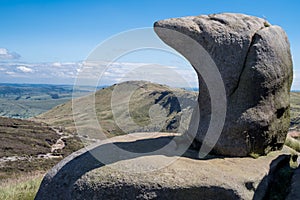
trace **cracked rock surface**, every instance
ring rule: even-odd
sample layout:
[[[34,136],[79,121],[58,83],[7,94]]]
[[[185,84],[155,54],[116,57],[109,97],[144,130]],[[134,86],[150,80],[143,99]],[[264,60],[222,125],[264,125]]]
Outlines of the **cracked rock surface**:
[[[187,43],[173,31],[178,32],[191,38],[204,48],[214,62],[219,71],[225,87],[226,109],[226,116],[224,126],[219,139],[213,150],[217,154],[229,156],[246,156],[252,153],[264,155],[271,151],[281,149],[284,143],[290,122],[289,95],[293,76],[290,46],[286,33],[281,27],[272,25],[264,19],[241,14],[224,13],[222,14],[206,15],[168,19],[159,21],[154,24],[155,30],[158,35],[164,42],[178,51],[188,59],[197,72],[200,90],[198,99],[200,114],[200,120],[195,117],[193,123],[199,124],[195,139],[198,144],[205,144],[204,140],[212,117],[212,102],[210,92],[203,76],[203,71],[199,65],[199,60],[203,59],[203,55],[197,55],[198,49],[194,49],[193,45]]]

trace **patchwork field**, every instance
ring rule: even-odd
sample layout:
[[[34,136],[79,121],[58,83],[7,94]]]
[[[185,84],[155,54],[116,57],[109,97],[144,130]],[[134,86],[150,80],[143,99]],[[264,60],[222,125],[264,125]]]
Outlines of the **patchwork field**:
[[[70,100],[73,97],[71,96],[78,97],[86,95],[92,91],[93,89],[89,87],[85,87],[79,88],[75,91],[73,91],[73,86],[69,85],[57,85],[25,84],[5,84],[1,83],[0,86],[0,116],[10,117],[15,118],[29,118],[38,115],[51,109],[56,106],[64,103]]]

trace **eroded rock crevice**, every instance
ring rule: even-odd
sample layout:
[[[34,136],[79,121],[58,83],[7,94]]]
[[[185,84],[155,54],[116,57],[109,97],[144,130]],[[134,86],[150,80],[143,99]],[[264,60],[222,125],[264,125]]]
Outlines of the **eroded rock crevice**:
[[[241,79],[242,76],[247,65],[247,62],[249,55],[251,49],[255,43],[256,32],[251,38],[250,46],[248,48],[246,56],[244,60],[242,69],[240,74],[239,75],[239,76],[236,86],[228,96],[230,97],[236,92],[239,87]]]

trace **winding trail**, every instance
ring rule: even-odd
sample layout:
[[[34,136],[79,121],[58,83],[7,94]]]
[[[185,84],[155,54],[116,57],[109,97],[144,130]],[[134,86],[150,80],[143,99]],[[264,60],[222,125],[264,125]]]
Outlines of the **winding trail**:
[[[49,153],[44,154],[40,154],[36,156],[16,156],[4,157],[0,158],[0,167],[3,163],[8,162],[22,161],[26,160],[30,161],[34,159],[46,159],[59,158],[63,158],[62,155],[57,155],[58,151],[59,152],[66,146],[64,140],[65,139],[72,137],[73,137],[73,135],[65,132],[64,133],[61,127],[50,127],[56,134],[60,135],[60,137],[55,143],[51,145],[51,149]]]

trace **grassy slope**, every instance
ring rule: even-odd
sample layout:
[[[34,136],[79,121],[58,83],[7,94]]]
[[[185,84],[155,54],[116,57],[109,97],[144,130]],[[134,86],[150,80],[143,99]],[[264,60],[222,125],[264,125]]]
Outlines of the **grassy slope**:
[[[292,92],[291,95],[291,129],[295,129],[299,131],[300,131],[300,92]]]
[[[65,146],[60,153],[61,157],[48,159],[38,158],[37,155],[42,154],[46,154],[51,151],[51,147],[60,137],[54,129],[48,125],[31,121],[25,120],[6,118],[0,117],[0,200],[33,200],[41,182],[44,173],[58,163],[62,158],[83,147],[83,146],[79,138],[75,136],[65,139],[64,138]],[[3,162],[2,158],[11,158],[13,157],[19,157],[26,158],[23,160],[7,161]]]
[[[139,89],[134,93],[129,103],[130,115],[138,126],[143,127],[140,130],[128,128],[129,132],[140,131],[147,131],[145,127],[150,124],[149,109],[153,104],[154,106],[156,100],[160,98],[167,92],[166,96],[157,103],[163,106],[168,114],[168,118],[162,131],[171,131],[176,132],[178,124],[178,116],[180,116],[180,111],[176,110],[170,113],[170,106],[177,108],[176,107],[176,101],[172,100],[172,93],[170,88],[161,85],[142,82],[134,82],[139,85]],[[98,119],[104,133],[108,136],[113,136],[123,134],[123,133],[114,121],[113,114],[111,110],[111,96],[114,86],[97,91],[95,95],[96,102],[95,106]],[[73,119],[72,110],[72,101],[67,102],[67,103],[60,105],[49,111],[36,117],[35,120],[49,123],[49,124],[57,126],[63,126],[72,131],[76,131]],[[84,124],[88,124],[87,116],[82,113],[92,113],[92,108],[88,106],[91,103],[90,100],[93,96],[78,98],[76,105],[80,105],[81,114],[77,112],[78,121],[83,122],[76,125],[89,130],[90,134],[87,131],[87,135],[92,135],[96,127]],[[300,93],[292,92],[291,95],[291,129],[296,129],[300,130]],[[177,96],[189,102],[186,104],[194,105],[197,94],[196,92],[191,92],[178,89],[175,88]],[[121,85],[128,88],[130,84],[128,82]],[[172,123],[173,123],[173,127],[166,127]],[[125,108],[126,104],[119,103]],[[124,120],[129,116],[123,116]],[[185,104],[183,109],[188,108]],[[121,111],[119,115],[123,115]],[[168,102],[172,101],[169,105]]]
[[[0,199],[3,200],[33,200],[39,187],[43,177],[43,173],[35,173],[33,174],[25,174],[16,178],[3,181],[0,185]]]
[[[38,158],[38,154],[46,154],[51,152],[51,147],[60,137],[51,127],[43,123],[39,123],[26,120],[14,119],[0,117],[0,179],[1,181],[7,178],[29,172],[38,171],[45,171],[49,169],[62,159],[61,158],[51,159],[44,159]],[[62,157],[66,156],[82,147],[81,141],[76,137],[71,137],[66,140],[66,146],[61,153]],[[6,158],[9,157],[22,157],[23,159],[19,160],[1,161],[1,158]]]
[[[52,144],[54,144],[59,137],[50,127],[45,124],[32,122],[31,121],[16,119],[4,118],[0,118],[0,149],[1,149],[0,153],[0,157],[11,156],[21,156],[25,155],[29,156],[48,153]]]
[[[118,110],[117,115],[126,126],[126,133],[139,131],[143,132],[156,130],[154,125],[152,126],[150,121],[149,110],[155,103],[159,109],[154,111],[154,116],[160,116],[155,112],[165,112],[167,116],[163,125],[161,131],[177,132],[180,116],[183,110],[186,111],[195,105],[195,101],[198,93],[186,91],[181,89],[172,89],[162,85],[139,81],[133,82],[125,82],[118,86],[120,90],[119,97],[117,98]],[[113,136],[123,134],[123,132],[114,121],[114,119],[111,107],[111,101],[112,93],[116,86],[112,86],[96,92],[95,97],[95,107],[98,120],[104,133],[108,136]],[[66,104],[60,105],[49,111],[41,115],[37,116],[34,120],[45,122],[52,125],[58,126],[62,126],[71,131],[75,131],[72,109],[72,102],[67,102]],[[77,99],[76,102],[77,109],[75,112],[77,117],[80,122],[77,126],[84,128],[87,135],[94,137],[97,137],[93,134],[97,128],[90,125],[86,113],[91,113],[93,110],[93,106],[89,106],[93,102],[90,102],[94,95],[90,95],[90,96]],[[136,125],[131,126],[128,117],[124,111],[128,105],[124,101],[126,94],[122,93],[125,89],[138,86],[138,88],[131,97],[129,104],[130,115]],[[182,102],[181,107],[178,101],[175,96]]]

